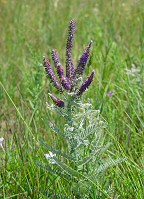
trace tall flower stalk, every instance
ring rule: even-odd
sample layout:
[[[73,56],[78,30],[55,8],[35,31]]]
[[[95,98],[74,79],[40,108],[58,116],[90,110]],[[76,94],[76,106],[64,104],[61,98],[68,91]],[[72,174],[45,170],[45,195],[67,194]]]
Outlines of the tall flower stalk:
[[[88,45],[79,60],[78,65],[74,68],[74,63],[72,57],[72,49],[74,40],[75,28],[75,23],[72,19],[70,22],[67,41],[66,48],[66,74],[65,74],[57,51],[52,49],[52,57],[57,74],[56,76],[49,60],[44,57],[44,64],[45,70],[47,74],[51,81],[61,94],[62,99],[57,98],[53,94],[49,93],[49,95],[55,105],[49,106],[48,104],[48,108],[52,111],[56,111],[57,114],[64,119],[64,124],[63,129],[58,129],[60,128],[50,121],[49,125],[52,131],[57,134],[61,134],[67,142],[68,149],[68,153],[66,154],[57,149],[47,146],[49,148],[49,152],[44,156],[48,159],[50,164],[54,165],[59,168],[66,178],[70,176],[75,179],[76,178],[78,182],[83,182],[79,188],[83,190],[84,186],[89,192],[89,196],[91,199],[91,190],[93,186],[95,190],[97,195],[102,191],[103,195],[108,197],[109,196],[107,192],[103,191],[101,187],[97,182],[101,183],[102,179],[100,173],[111,165],[116,163],[116,161],[112,161],[109,159],[104,158],[103,154],[107,149],[109,145],[103,146],[104,138],[103,140],[104,134],[105,124],[101,118],[99,110],[94,110],[90,102],[86,103],[82,103],[81,97],[84,93],[89,87],[93,81],[95,73],[94,69],[89,76],[84,80],[80,86],[78,86],[78,82],[83,74],[88,62],[90,55],[90,49],[92,44],[92,40]],[[80,192],[78,197],[83,198],[87,195],[87,191]],[[61,161],[58,156],[62,156],[62,157],[67,159],[68,165]],[[46,145],[43,141],[42,143]]]

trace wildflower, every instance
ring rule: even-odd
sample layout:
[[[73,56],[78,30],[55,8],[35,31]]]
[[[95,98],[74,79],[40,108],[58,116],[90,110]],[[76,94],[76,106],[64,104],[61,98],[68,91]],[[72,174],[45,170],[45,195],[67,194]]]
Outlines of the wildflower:
[[[55,66],[57,70],[57,73],[60,79],[61,78],[64,76],[64,69],[62,68],[58,54],[59,53],[55,50],[52,50],[52,58],[54,62]]]
[[[68,33],[68,37],[66,47],[66,77],[70,78],[71,79],[74,74],[74,66],[72,58],[72,50],[74,39],[75,28],[75,24],[73,20],[72,21],[71,19]]]
[[[43,155],[47,158],[46,159],[50,160],[51,165],[52,164],[55,164],[56,163],[54,159],[52,158],[57,156],[55,155],[57,154],[53,154],[50,150],[49,154],[45,154]]]
[[[54,71],[53,71],[50,63],[49,60],[47,60],[44,56],[44,65],[46,73],[47,73],[51,80],[54,84],[55,87],[61,92],[62,92],[62,87],[60,83],[57,79],[54,73]]]
[[[2,136],[0,139],[0,146],[3,150],[4,149],[2,145],[2,143],[4,140],[4,138]]]
[[[107,94],[108,97],[112,97],[113,93],[114,92],[110,90]]]
[[[78,76],[82,75],[85,68],[90,55],[90,50],[92,43],[92,39],[89,44],[85,50],[81,57],[78,65],[75,71],[75,74],[78,74]]]
[[[93,80],[95,72],[93,70],[91,74],[87,79],[86,79],[76,93],[76,96],[79,96],[89,87]]]
[[[57,106],[62,108],[63,106],[64,108],[64,101],[61,100],[57,98],[51,94],[49,92],[49,95],[55,104]]]

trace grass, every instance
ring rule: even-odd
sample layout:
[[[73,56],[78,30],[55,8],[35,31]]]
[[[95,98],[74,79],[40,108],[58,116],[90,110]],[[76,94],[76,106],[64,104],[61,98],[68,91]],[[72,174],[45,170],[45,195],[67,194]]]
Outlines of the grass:
[[[51,103],[47,93],[51,90],[56,93],[46,78],[44,68],[39,66],[42,62],[42,56],[45,55],[50,58],[52,49],[56,48],[60,55],[62,63],[65,63],[65,48],[67,33],[67,29],[70,19],[75,19],[77,28],[73,52],[74,61],[77,62],[85,47],[91,39],[94,41],[90,60],[84,75],[88,75],[95,68],[96,74],[94,82],[84,98],[85,102],[89,97],[95,109],[99,109],[103,118],[107,124],[105,135],[105,142],[111,142],[110,153],[117,157],[125,157],[127,160],[123,163],[110,168],[106,173],[101,184],[107,183],[112,188],[111,198],[115,198],[142,199],[144,195],[143,173],[144,159],[143,138],[144,120],[143,116],[144,112],[143,104],[144,98],[143,92],[144,72],[144,20],[144,4],[142,0],[111,1],[97,0],[84,1],[74,0],[70,3],[66,0],[61,1],[31,0],[16,1],[0,0],[0,7],[0,111],[0,137],[5,137],[4,147],[5,153],[0,149],[1,160],[0,158],[1,175],[0,182],[0,198],[56,198],[55,194],[59,195],[59,198],[74,198],[71,187],[77,187],[76,182],[68,183],[56,175],[36,165],[36,161],[45,162],[44,155],[47,151],[36,141],[41,138],[54,147],[66,149],[66,145],[65,140],[51,132],[48,126],[48,121],[53,120],[62,128],[64,121],[46,109],[46,102]],[[140,71],[137,72],[130,71],[133,65]],[[108,98],[107,94],[111,89],[113,92],[113,96]],[[98,198],[95,194],[90,198]],[[52,196],[48,196],[51,192]]]

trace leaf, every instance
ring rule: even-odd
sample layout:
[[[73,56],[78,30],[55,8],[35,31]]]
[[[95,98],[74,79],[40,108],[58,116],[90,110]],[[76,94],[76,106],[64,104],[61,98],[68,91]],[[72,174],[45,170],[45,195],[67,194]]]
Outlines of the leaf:
[[[51,122],[49,122],[49,126],[51,130],[52,129],[55,133],[61,134],[64,138],[65,137],[64,133],[54,124]]]
[[[98,174],[103,171],[107,169],[112,166],[114,166],[124,161],[126,161],[126,158],[122,158],[117,160],[112,160],[114,159],[106,158],[108,159],[104,159],[102,163],[101,161],[101,165],[95,170],[97,174]]]
[[[39,139],[40,143],[45,147],[49,150],[47,151],[50,151],[54,154],[60,155],[65,158],[74,162],[75,162],[75,159],[69,156],[63,152],[62,152],[58,149],[54,149],[50,146],[46,144],[48,143],[46,143],[42,140]]]
[[[109,196],[105,190],[103,190],[100,184],[97,183],[99,182],[95,183],[95,181],[94,181],[87,176],[82,174],[79,172],[69,167],[65,164],[60,161],[60,160],[55,157],[53,157],[53,158],[58,166],[65,172],[70,175],[71,175],[75,178],[77,179],[78,177],[79,181],[81,179],[82,181],[82,179],[89,182],[90,184],[97,188],[103,193],[106,195],[104,196],[108,196],[109,198]]]
[[[88,157],[83,158],[83,160],[77,162],[77,166],[82,166],[89,162],[91,161],[89,160],[92,160],[95,155],[102,149],[100,148],[95,151],[94,149],[94,153],[93,151]]]

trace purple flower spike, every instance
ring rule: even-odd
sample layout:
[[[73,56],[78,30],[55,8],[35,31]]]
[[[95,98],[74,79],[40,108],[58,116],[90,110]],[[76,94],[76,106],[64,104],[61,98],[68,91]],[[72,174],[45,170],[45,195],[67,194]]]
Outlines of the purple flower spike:
[[[60,79],[61,78],[64,76],[64,70],[60,62],[59,56],[57,51],[56,50],[52,50],[52,58],[54,62],[55,66],[57,70],[57,73]]]
[[[93,70],[91,74],[87,79],[86,79],[76,93],[76,96],[79,96],[89,87],[93,80],[95,72]]]
[[[71,85],[68,78],[67,77],[63,77],[61,80],[62,86],[67,90],[71,90]]]
[[[83,72],[87,64],[88,59],[89,59],[90,54],[90,50],[92,43],[92,39],[89,44],[80,58],[80,60],[77,67],[75,71],[75,75],[78,74],[78,76],[79,76],[83,75]]]
[[[69,78],[74,75],[74,66],[72,58],[72,50],[74,39],[75,28],[75,24],[73,20],[71,20],[70,23],[69,27],[68,36],[66,47],[66,77]]]
[[[64,101],[61,100],[57,98],[51,94],[49,92],[49,95],[53,101],[55,105],[62,108],[63,106],[64,108]]]
[[[54,84],[55,87],[61,92],[62,92],[62,87],[60,83],[57,79],[54,73],[54,71],[53,71],[50,63],[49,60],[47,60],[44,56],[44,64],[45,70],[51,80]]]

